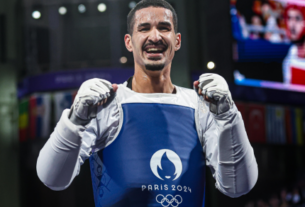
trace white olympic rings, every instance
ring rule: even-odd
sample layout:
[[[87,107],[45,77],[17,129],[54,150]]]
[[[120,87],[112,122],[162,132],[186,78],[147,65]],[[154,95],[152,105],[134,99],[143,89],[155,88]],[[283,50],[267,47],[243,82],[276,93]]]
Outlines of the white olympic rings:
[[[169,207],[171,205],[173,207],[178,207],[180,203],[181,204],[183,200],[181,196],[180,195],[176,195],[174,198],[174,196],[169,194],[165,196],[164,196],[161,194],[159,194],[158,196],[157,194],[156,201],[159,203],[164,207]]]

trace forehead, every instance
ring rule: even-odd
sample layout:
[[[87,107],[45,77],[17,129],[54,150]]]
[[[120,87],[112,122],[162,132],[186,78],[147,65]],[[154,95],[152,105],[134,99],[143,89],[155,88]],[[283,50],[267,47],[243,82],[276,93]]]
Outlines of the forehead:
[[[168,22],[172,23],[173,19],[173,15],[171,11],[168,9],[167,9],[160,7],[147,7],[149,8],[144,8],[137,11],[136,10],[135,17],[135,25],[137,25],[143,23],[152,23],[164,22]]]
[[[300,11],[296,9],[289,9],[288,11],[288,15],[298,16],[297,15],[299,16],[303,16],[301,12],[302,11]]]

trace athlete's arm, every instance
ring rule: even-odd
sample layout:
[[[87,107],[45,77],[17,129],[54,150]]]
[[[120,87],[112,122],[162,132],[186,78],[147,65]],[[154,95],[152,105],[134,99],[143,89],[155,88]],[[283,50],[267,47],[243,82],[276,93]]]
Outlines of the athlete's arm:
[[[234,105],[233,108],[229,111],[221,115],[215,115],[211,113],[210,114],[207,130],[203,133],[204,150],[206,155],[207,163],[211,170],[216,181],[216,187],[224,194],[231,197],[238,197],[248,193],[254,186],[258,177],[258,169],[254,153],[247,136],[242,118],[236,107]]]
[[[80,165],[81,161],[80,152],[83,142],[81,134],[85,131],[87,127],[82,126],[73,124],[68,118],[70,110],[66,109],[62,114],[61,118],[52,134],[44,146],[41,150],[38,158],[36,167],[38,176],[41,181],[48,187],[53,190],[63,190],[67,188],[73,180],[75,176],[77,176],[80,170]]]
[[[238,197],[247,193],[254,187],[258,177],[258,169],[254,153],[247,136],[245,129],[243,120],[232,99],[226,83],[224,79],[218,75],[212,74],[206,74],[200,77],[199,83],[195,83],[195,87],[199,85],[199,92],[210,104],[210,111],[206,117],[199,115],[201,128],[204,129],[203,134],[203,147],[206,155],[207,165],[211,168],[213,175],[216,180],[216,187],[224,194],[231,197]]]
[[[117,117],[116,103],[111,103],[106,106],[112,110],[103,110],[104,106],[98,108],[94,105],[106,102],[106,98],[110,96],[110,92],[105,89],[106,86],[100,88],[101,82],[95,84],[98,80],[93,78],[93,80],[85,82],[81,87],[76,97],[71,110],[65,110],[54,131],[45,145],[40,152],[37,162],[37,173],[39,178],[45,185],[54,190],[62,190],[67,188],[80,170],[80,166],[90,155],[92,148],[98,140],[99,141],[97,132],[106,133],[111,122],[112,123],[113,116]],[[91,119],[96,116],[97,109],[99,109],[98,118]],[[99,124],[106,127],[99,130]],[[101,117],[105,117],[102,120]]]

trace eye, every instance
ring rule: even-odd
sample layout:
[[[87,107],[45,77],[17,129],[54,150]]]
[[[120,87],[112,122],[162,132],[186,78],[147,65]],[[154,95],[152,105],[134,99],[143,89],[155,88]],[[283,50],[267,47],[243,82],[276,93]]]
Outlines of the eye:
[[[159,30],[162,31],[169,31],[171,30],[167,27],[160,27]]]
[[[143,32],[149,31],[149,28],[142,28],[138,31]]]
[[[296,21],[302,21],[303,20],[302,17],[298,16],[296,17]]]

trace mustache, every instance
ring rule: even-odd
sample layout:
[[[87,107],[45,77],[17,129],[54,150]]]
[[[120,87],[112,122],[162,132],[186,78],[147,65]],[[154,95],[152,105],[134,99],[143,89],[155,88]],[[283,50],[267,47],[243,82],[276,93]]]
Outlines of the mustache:
[[[143,50],[148,46],[164,46],[166,51],[167,47],[168,49],[168,45],[163,43],[161,40],[157,42],[149,42],[145,44],[142,46],[142,50]]]

